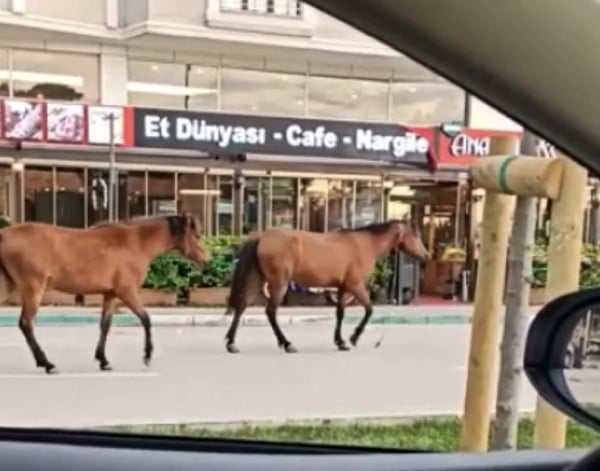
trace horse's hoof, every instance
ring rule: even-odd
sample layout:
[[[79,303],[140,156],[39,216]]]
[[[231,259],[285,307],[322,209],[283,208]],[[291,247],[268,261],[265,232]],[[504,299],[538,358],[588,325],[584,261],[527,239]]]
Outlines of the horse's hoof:
[[[232,354],[236,354],[240,353],[240,351],[238,347],[234,344],[227,344],[226,346],[227,352]]]
[[[145,356],[143,359],[143,361],[146,367],[150,366],[151,361],[151,357]]]
[[[288,344],[284,346],[284,348],[286,353],[297,353],[298,351],[292,344]]]
[[[47,363],[45,366],[45,370],[48,375],[54,374],[58,373],[58,372],[54,364],[50,363]]]
[[[358,342],[358,336],[352,336],[350,339],[350,341],[353,347],[356,347]]]
[[[342,341],[342,342],[335,343],[339,351],[349,351],[350,349],[350,348],[346,343]]]
[[[105,363],[101,363],[100,366],[100,370],[103,371],[112,371],[113,369],[111,365],[107,362]]]

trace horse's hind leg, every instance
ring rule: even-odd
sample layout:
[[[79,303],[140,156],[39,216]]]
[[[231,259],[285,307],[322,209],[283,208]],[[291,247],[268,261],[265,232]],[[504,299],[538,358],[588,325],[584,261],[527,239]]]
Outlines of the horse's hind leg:
[[[148,366],[150,363],[153,351],[153,346],[151,328],[151,323],[149,315],[140,301],[137,291],[129,290],[131,291],[120,292],[116,295],[121,299],[126,306],[133,311],[139,319],[144,329],[145,333],[144,362]]]
[[[29,347],[34,357],[37,367],[41,367],[45,369],[46,373],[50,374],[55,372],[55,365],[48,360],[44,352],[38,343],[34,334],[33,321],[38,310],[41,299],[45,288],[43,286],[41,290],[31,289],[22,289],[22,309],[19,323],[19,327],[24,336]]]
[[[239,353],[239,349],[235,344],[235,339],[239,325],[240,320],[243,313],[246,307],[246,303],[241,304],[243,305],[237,307],[234,312],[233,316],[232,321],[228,330],[225,337],[226,341],[226,348],[229,353]]]
[[[286,337],[282,331],[277,321],[277,317],[276,316],[278,307],[282,300],[287,288],[287,282],[280,285],[270,284],[269,287],[271,295],[266,308],[266,314],[269,322],[278,342],[278,346],[284,349],[287,353],[296,353],[297,349],[292,344]]]
[[[106,357],[105,351],[107,336],[110,329],[114,307],[115,296],[105,294],[104,296],[100,322],[100,335],[95,354],[95,358],[100,364],[100,369],[104,371],[109,371],[112,369]]]

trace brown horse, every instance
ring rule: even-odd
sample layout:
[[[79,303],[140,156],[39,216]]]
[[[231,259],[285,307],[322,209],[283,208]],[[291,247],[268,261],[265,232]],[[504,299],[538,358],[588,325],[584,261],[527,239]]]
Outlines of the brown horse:
[[[281,229],[270,229],[251,239],[242,246],[232,280],[228,303],[227,314],[233,312],[233,318],[226,336],[226,348],[231,354],[240,352],[235,345],[235,338],[241,316],[252,296],[267,282],[270,294],[266,310],[267,317],[275,335],[279,346],[289,353],[295,353],[296,349],[283,333],[276,319],[276,311],[291,280],[304,286],[319,287],[337,286],[338,290],[334,343],[340,351],[350,350],[342,338],[341,329],[347,297],[352,294],[365,308],[365,314],[350,339],[352,346],[356,345],[372,314],[372,306],[366,283],[373,270],[377,259],[395,249],[401,250],[422,261],[429,256],[420,238],[407,222],[395,220],[383,223],[377,223],[354,229],[347,229],[326,233]]]
[[[175,250],[198,264],[205,263],[210,257],[200,244],[201,229],[197,220],[189,214],[139,219],[121,223],[103,223],[88,229],[75,229],[30,222],[13,225],[0,229],[0,295],[5,300],[12,292],[20,297],[22,309],[19,326],[31,350],[37,366],[45,369],[47,373],[55,372],[55,365],[50,362],[34,336],[33,322],[45,290],[49,287],[71,294],[102,294],[104,298],[100,323],[100,335],[95,354],[102,370],[109,370],[110,366],[105,354],[105,345],[112,318],[113,305],[117,297],[138,316],[145,330],[144,362],[149,365],[153,349],[150,318],[139,298],[139,290],[151,262],[154,258],[168,251]]]

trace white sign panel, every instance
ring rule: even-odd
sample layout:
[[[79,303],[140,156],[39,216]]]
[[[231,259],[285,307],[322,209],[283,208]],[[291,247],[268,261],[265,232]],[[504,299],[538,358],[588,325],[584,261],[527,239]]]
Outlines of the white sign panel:
[[[114,143],[121,146],[124,142],[124,112],[122,107],[104,106],[88,106],[88,143],[93,144],[110,145],[110,123],[111,125],[110,115],[114,116]]]

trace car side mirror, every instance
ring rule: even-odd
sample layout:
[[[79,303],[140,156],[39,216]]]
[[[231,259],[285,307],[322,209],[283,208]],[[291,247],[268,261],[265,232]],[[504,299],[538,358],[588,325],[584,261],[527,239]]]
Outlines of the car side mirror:
[[[525,351],[524,365],[525,373],[541,397],[553,406],[570,417],[595,429],[600,431],[600,287],[571,293],[558,297],[543,307],[533,321],[528,332]]]

